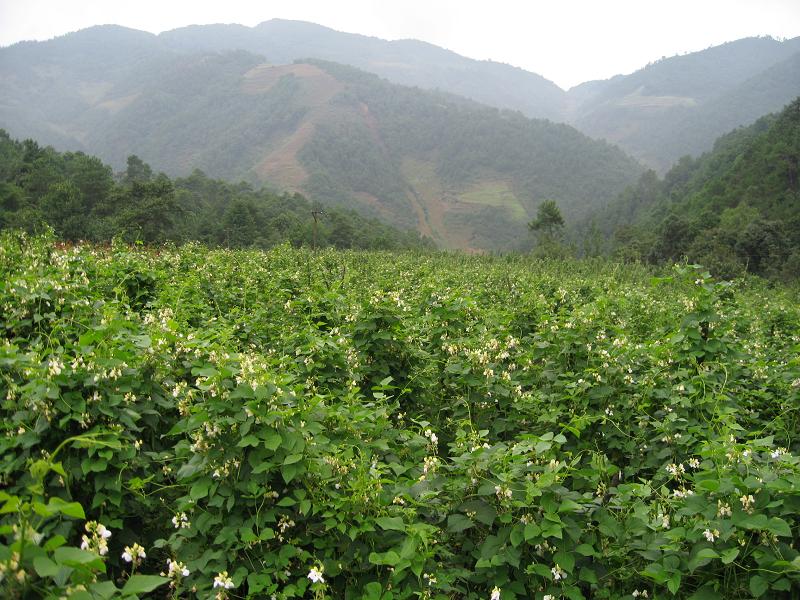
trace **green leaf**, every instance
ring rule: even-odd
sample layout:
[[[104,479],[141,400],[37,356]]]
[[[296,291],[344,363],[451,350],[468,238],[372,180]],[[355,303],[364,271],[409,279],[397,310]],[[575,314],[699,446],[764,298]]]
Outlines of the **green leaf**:
[[[282,443],[282,439],[279,433],[271,431],[264,434],[263,445],[268,449],[274,451],[278,449]]]
[[[374,520],[382,529],[386,530],[405,531],[406,527],[401,517],[379,517]]]
[[[83,509],[80,503],[76,502],[68,502],[56,497],[52,497],[48,504],[49,508],[54,511],[59,512],[67,516],[79,519],[85,519],[86,517]]]
[[[533,523],[525,524],[524,537],[526,542],[538,537],[541,533],[541,528],[537,525]]]
[[[53,577],[60,571],[61,567],[46,556],[36,556],[33,561],[34,568],[37,574],[41,577]]]
[[[237,445],[237,447],[242,447],[242,448],[250,446],[258,446],[260,442],[259,438],[252,434],[250,434],[245,436],[241,439]]]
[[[667,582],[667,587],[670,592],[674,595],[676,594],[680,587],[682,576],[680,572],[674,572],[670,577]]]
[[[689,559],[688,566],[689,570],[693,571],[700,566],[707,564],[711,560],[715,558],[719,558],[720,556],[713,548],[706,547],[702,548]]]
[[[740,551],[739,548],[730,548],[723,551],[721,555],[721,562],[727,565],[734,561],[739,554]]]
[[[567,572],[570,573],[574,570],[575,562],[575,557],[571,552],[567,552],[562,550],[558,552],[553,555],[553,561],[556,563]]]
[[[169,578],[152,575],[143,575],[135,574],[130,577],[123,588],[121,592],[123,596],[147,593],[152,591],[169,581]]]
[[[463,514],[453,514],[448,517],[447,522],[447,530],[453,533],[459,533],[474,526],[474,522]]]
[[[103,581],[89,585],[89,589],[92,595],[93,600],[97,600],[99,598],[103,600],[111,598],[115,596],[118,590],[112,581]]]
[[[713,588],[711,584],[707,584],[693,593],[687,600],[722,600],[722,596],[715,590]]]
[[[527,568],[532,572],[542,577],[549,578],[553,577],[552,576],[551,568],[543,564],[539,563],[533,563]]]
[[[769,586],[768,582],[762,577],[758,575],[753,575],[749,581],[749,588],[754,597],[758,598],[764,594],[768,590]]]
[[[55,562],[68,566],[85,566],[105,572],[105,565],[103,561],[97,554],[77,548],[76,547],[58,547],[54,552],[53,557]]]
[[[304,464],[299,462],[295,462],[297,463],[286,464],[281,467],[281,473],[284,480],[287,484],[291,482],[294,478],[305,470]]]
[[[208,493],[211,483],[208,478],[203,478],[193,484],[190,490],[189,494],[191,499],[195,501],[206,497]]]
[[[361,600],[380,600],[382,593],[382,588],[380,583],[374,581],[367,584],[364,588],[364,594]]]
[[[5,514],[15,512],[17,511],[20,504],[19,497],[15,496],[11,496],[6,500],[4,504],[0,510],[0,514]]]
[[[772,517],[769,521],[766,527],[767,531],[777,536],[792,537],[792,533],[791,528],[786,521],[778,517]]]
[[[61,535],[55,535],[46,542],[43,547],[46,551],[51,552],[57,548],[61,547],[66,543],[66,539]]]
[[[303,453],[293,454],[289,455],[284,459],[283,464],[286,465],[291,465],[300,462],[303,458]]]
[[[570,512],[574,512],[579,510],[582,508],[580,504],[570,499],[564,499],[560,504],[558,508],[558,513]]]
[[[564,592],[570,600],[585,600],[585,597],[579,588],[570,586],[564,587]]]
[[[377,553],[373,552],[369,555],[368,559],[371,564],[381,565],[396,566],[403,559],[394,551],[391,550],[385,553]]]

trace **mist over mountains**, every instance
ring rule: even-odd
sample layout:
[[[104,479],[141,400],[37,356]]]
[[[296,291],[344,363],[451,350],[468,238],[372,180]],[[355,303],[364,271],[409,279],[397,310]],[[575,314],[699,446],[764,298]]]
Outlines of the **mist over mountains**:
[[[707,151],[721,134],[782,108],[800,93],[800,39],[749,38],[690,54],[663,59],[631,74],[582,84],[566,91],[541,76],[500,63],[474,60],[416,40],[391,41],[340,32],[306,22],[271,20],[252,28],[239,25],[189,26],[157,35],[116,26],[98,26],[43,42],[23,42],[0,50],[0,126],[16,137],[31,137],[60,149],[87,151],[120,168],[129,154],[136,154],[171,175],[185,176],[198,167],[212,176],[303,192],[314,200],[341,205],[426,234],[446,248],[499,249],[513,248],[542,199],[556,199],[569,221],[581,220],[616,197],[642,174],[643,164],[664,173],[680,156]]]

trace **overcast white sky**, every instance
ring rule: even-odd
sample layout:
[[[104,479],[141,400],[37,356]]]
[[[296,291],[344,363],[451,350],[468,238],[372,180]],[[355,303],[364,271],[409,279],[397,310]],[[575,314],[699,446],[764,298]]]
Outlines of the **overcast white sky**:
[[[390,39],[413,38],[436,44],[473,58],[498,60],[536,72],[566,88],[587,80],[604,78],[635,70],[658,58],[698,50],[747,36],[768,35],[787,38],[800,36],[800,0],[442,0],[0,0],[0,45],[6,46],[21,40],[42,40],[93,25],[113,23],[156,33],[189,24],[238,23],[251,26],[272,18],[307,20],[339,30]]]

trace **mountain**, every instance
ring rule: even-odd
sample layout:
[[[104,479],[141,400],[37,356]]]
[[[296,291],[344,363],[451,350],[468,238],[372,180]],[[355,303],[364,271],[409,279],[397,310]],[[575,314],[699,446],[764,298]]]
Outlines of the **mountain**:
[[[800,92],[800,38],[780,41],[769,38],[747,38],[688,54],[662,59],[635,72],[602,81],[587,82],[566,91],[537,74],[497,62],[473,60],[428,43],[412,40],[387,41],[373,37],[340,32],[311,23],[274,19],[249,28],[241,25],[193,25],[154,35],[112,27],[92,28],[39,45],[38,53],[47,53],[51,43],[70,46],[64,57],[79,51],[88,71],[110,62],[121,54],[170,56],[241,50],[261,56],[273,64],[289,64],[311,58],[355,66],[396,83],[457,94],[494,107],[519,111],[527,116],[571,124],[590,137],[608,140],[662,174],[684,154],[697,155],[710,149],[715,139],[734,127],[749,124],[761,115],[778,110]],[[39,137],[67,143],[69,133],[37,130],[42,115],[34,106],[16,106],[10,115]],[[32,52],[28,42],[0,51],[0,68]],[[80,110],[81,102],[56,102],[48,106],[46,112]],[[83,94],[99,93],[87,87]],[[0,118],[8,104],[0,105]],[[120,78],[126,75],[124,68],[118,70]],[[25,72],[14,74],[25,79]]]
[[[653,168],[664,172],[683,155],[697,155],[710,149],[715,139],[735,127],[751,123],[761,115],[779,110],[800,93],[800,37],[782,42],[769,38],[747,38],[690,54],[664,59],[626,76],[618,76],[609,80],[585,83],[570,90],[571,106],[567,120],[586,134],[615,143]]]
[[[370,72],[396,83],[428,89],[437,89],[466,97],[495,107],[521,111],[529,117],[562,121],[565,93],[557,85],[537,74],[498,62],[473,60],[428,43],[415,40],[388,41],[373,37],[341,32],[308,22],[274,19],[250,28],[239,25],[214,25],[185,27],[162,33],[159,37],[168,48],[191,53],[240,49],[264,56],[271,62],[281,64],[312,58],[345,64]]]
[[[397,83],[449,92],[500,108],[517,110],[529,117],[568,123],[592,137],[608,140],[662,173],[684,154],[697,155],[710,149],[715,139],[732,128],[751,123],[760,116],[780,109],[800,92],[800,37],[782,42],[771,38],[747,38],[692,53],[663,59],[627,75],[620,75],[605,81],[588,82],[565,91],[539,75],[501,63],[469,59],[430,44],[413,40],[390,41],[342,32],[300,21],[270,20],[252,28],[236,25],[215,25],[186,27],[159,34],[167,47],[184,52],[217,51],[240,49],[263,55],[275,63],[289,63],[309,57],[351,65]]]
[[[710,149],[715,139],[732,128],[750,123],[764,114],[780,109],[800,92],[800,69],[794,68],[800,59],[800,37],[782,42],[769,38],[747,38],[693,53],[663,59],[633,73],[601,81],[588,82],[565,91],[539,75],[500,63],[469,59],[430,44],[413,40],[392,41],[335,31],[318,25],[297,21],[271,20],[252,28],[236,25],[191,26],[159,34],[166,46],[179,51],[216,51],[241,49],[263,55],[280,64],[311,57],[355,66],[397,83],[458,94],[492,106],[519,111],[529,117],[569,123],[590,136],[608,140],[662,173],[684,154],[696,155]]]
[[[778,113],[763,117],[748,127],[735,130],[718,139],[711,151],[696,159],[684,158],[660,180],[652,171],[643,174],[638,183],[598,214],[597,224],[607,230],[612,223],[625,224],[617,232],[618,251],[622,255],[659,262],[679,260],[684,257],[706,265],[718,273],[729,276],[747,271],[761,275],[789,278],[800,278],[800,96]]]
[[[396,85],[353,68],[317,60],[277,65],[246,51],[195,53],[193,49],[169,47],[162,38],[117,27],[98,27],[39,44],[20,44],[0,50],[0,90],[5,101],[0,108],[0,124],[16,137],[34,137],[63,149],[90,151],[120,169],[132,153],[176,176],[186,176],[198,167],[213,177],[271,185],[308,195],[312,200],[352,208],[392,224],[415,229],[448,248],[499,249],[512,247],[527,235],[526,224],[542,200],[555,199],[567,219],[577,219],[596,205],[609,201],[639,176],[642,167],[615,147],[592,140],[567,125],[529,119],[517,112],[497,110],[454,95]],[[98,51],[118,37],[122,40],[112,53]]]

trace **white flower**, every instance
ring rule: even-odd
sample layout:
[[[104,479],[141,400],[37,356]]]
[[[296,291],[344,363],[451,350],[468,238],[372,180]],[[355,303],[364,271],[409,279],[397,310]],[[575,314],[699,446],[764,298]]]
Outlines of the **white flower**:
[[[64,368],[64,364],[60,360],[56,359],[51,359],[48,364],[49,369],[49,373],[56,376],[60,374]]]
[[[315,567],[312,567],[308,573],[307,578],[310,579],[312,583],[324,583],[323,573],[324,569]]]
[[[187,577],[190,575],[190,571],[186,568],[185,564],[181,562],[168,559],[167,561],[168,573],[169,578],[177,579],[179,576],[183,577]]]
[[[499,587],[495,586],[491,591],[490,600],[500,600],[501,596],[501,591]]]
[[[111,537],[112,533],[102,524],[98,524],[96,530],[97,534],[101,536],[103,539],[107,539]]]
[[[682,463],[677,465],[674,463],[672,463],[666,467],[667,472],[674,477],[677,478],[686,471]]]
[[[700,466],[700,461],[696,458],[692,458],[690,459],[689,459],[688,463],[691,468],[695,470],[699,468]]]
[[[495,490],[496,496],[501,500],[505,498],[509,499],[512,498],[513,494],[512,490],[505,486],[496,485]]]
[[[542,600],[555,600],[555,596],[554,596],[550,594],[545,594],[547,595],[544,595]]]
[[[191,524],[185,512],[182,512],[175,515],[171,520],[173,525],[176,529],[189,528]]]
[[[142,560],[146,558],[146,554],[144,548],[137,543],[135,543],[131,546],[126,546],[122,555],[121,556],[126,562],[130,563],[139,564]]]
[[[567,578],[567,574],[562,570],[559,564],[556,564],[551,570],[554,580],[557,581],[562,580]]]
[[[703,533],[704,536],[707,540],[708,541],[712,543],[718,538],[720,534],[718,530],[713,530],[706,529]]]
[[[233,581],[228,575],[227,571],[221,571],[215,578],[213,584],[213,588],[222,587],[220,588],[229,589],[235,587]]]

